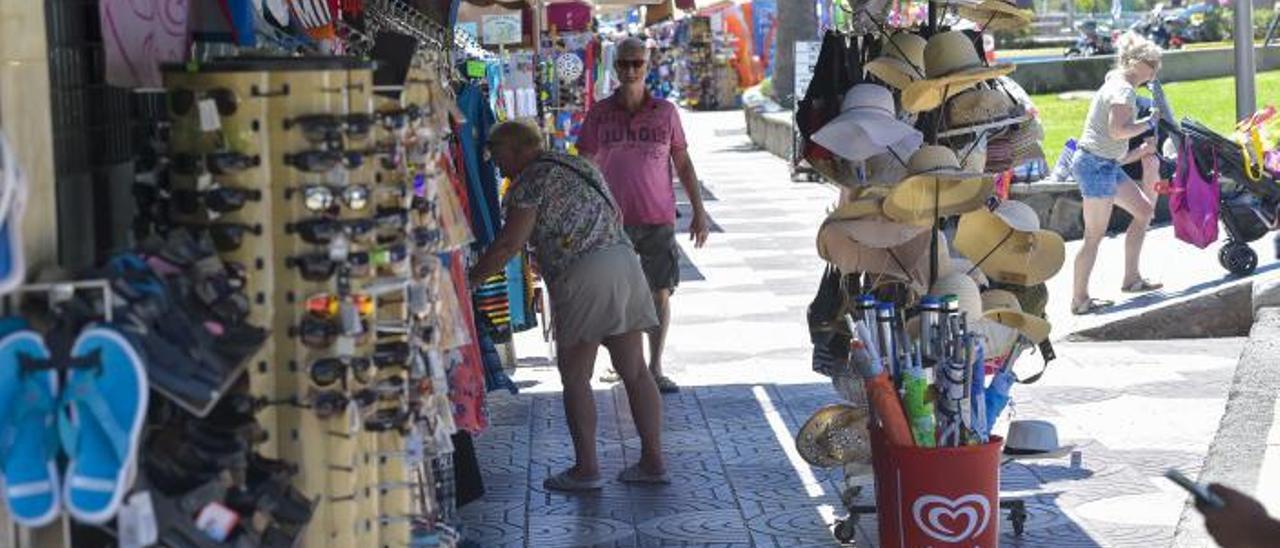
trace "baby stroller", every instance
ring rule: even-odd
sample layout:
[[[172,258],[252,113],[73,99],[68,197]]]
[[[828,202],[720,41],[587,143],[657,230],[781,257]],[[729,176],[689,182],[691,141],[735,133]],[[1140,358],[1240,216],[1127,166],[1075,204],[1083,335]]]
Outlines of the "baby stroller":
[[[1280,213],[1280,175],[1247,159],[1239,142],[1221,135],[1194,120],[1184,118],[1180,124],[1162,123],[1162,128],[1172,133],[1176,138],[1189,140],[1197,165],[1202,169],[1215,169],[1220,181],[1220,219],[1228,234],[1227,242],[1219,251],[1219,261],[1222,267],[1238,277],[1253,274],[1258,264],[1257,254],[1248,244],[1259,239],[1276,228]]]

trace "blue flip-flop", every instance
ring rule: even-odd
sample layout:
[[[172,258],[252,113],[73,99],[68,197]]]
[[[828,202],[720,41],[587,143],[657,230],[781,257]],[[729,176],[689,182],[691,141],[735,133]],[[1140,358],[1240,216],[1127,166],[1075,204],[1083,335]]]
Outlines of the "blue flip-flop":
[[[39,527],[54,521],[61,509],[59,477],[56,460],[58,441],[55,417],[57,410],[55,396],[58,392],[58,377],[55,369],[28,370],[23,363],[49,361],[50,353],[42,337],[34,331],[22,329],[0,339],[0,457],[4,471],[4,495],[13,521],[27,527]]]
[[[63,498],[66,509],[75,519],[92,524],[103,524],[114,517],[133,480],[139,442],[148,404],[148,382],[143,362],[136,350],[120,333],[108,328],[95,326],[83,330],[73,345],[69,370],[62,400],[68,412],[59,414],[59,428],[64,449],[69,459],[63,483]]]

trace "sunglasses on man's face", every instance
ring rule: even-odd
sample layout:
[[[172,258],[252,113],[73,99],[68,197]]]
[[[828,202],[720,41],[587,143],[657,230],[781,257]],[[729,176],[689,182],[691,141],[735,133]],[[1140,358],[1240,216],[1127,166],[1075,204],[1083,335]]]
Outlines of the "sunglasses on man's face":
[[[618,69],[623,70],[627,69],[638,70],[642,68],[646,65],[647,61],[643,60],[636,60],[620,59],[615,62]]]

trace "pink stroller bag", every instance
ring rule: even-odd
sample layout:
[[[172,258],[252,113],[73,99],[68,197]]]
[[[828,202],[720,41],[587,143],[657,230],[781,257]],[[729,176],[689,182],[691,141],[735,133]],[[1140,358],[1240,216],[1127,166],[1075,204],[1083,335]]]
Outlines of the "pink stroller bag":
[[[1214,159],[1215,163],[1211,180],[1206,180],[1197,168],[1192,146],[1189,139],[1184,139],[1183,147],[1178,156],[1177,166],[1169,199],[1169,206],[1176,237],[1181,240],[1203,249],[1218,239],[1218,231],[1220,187],[1215,155]]]

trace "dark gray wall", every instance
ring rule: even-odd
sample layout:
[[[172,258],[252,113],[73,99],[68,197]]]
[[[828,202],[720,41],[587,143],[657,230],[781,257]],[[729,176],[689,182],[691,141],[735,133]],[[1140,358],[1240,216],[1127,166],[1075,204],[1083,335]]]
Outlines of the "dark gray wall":
[[[1114,57],[1097,57],[1085,59],[1051,60],[1019,63],[1011,77],[1030,93],[1047,93],[1067,91],[1096,89],[1103,82],[1105,75],[1114,65]],[[1194,80],[1235,75],[1233,51],[1229,48],[1211,50],[1191,51],[1171,51],[1164,54],[1160,81],[1167,82]],[[1258,48],[1256,54],[1257,71],[1262,71],[1280,68],[1280,45],[1264,49]],[[1262,103],[1267,98],[1259,98]]]

